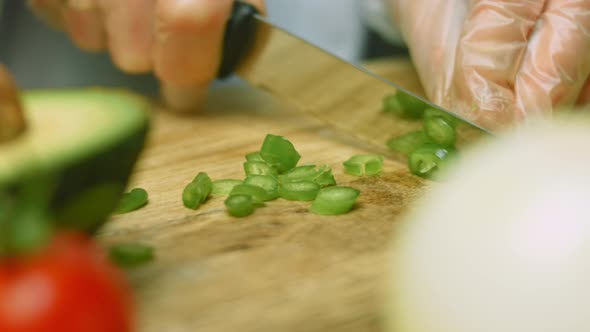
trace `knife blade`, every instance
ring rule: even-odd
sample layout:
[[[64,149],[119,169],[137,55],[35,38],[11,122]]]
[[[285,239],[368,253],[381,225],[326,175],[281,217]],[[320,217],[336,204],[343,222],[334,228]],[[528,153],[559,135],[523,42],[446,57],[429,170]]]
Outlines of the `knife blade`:
[[[254,7],[238,1],[235,5],[232,17],[227,25],[222,63],[219,77],[223,78],[233,73],[255,87],[268,91],[271,95],[322,122],[329,128],[338,130],[353,138],[369,145],[375,150],[384,151],[386,140],[422,128],[422,122],[393,116],[382,111],[383,97],[398,91],[407,94],[408,98],[415,99],[441,111],[456,119],[461,125],[457,127],[457,147],[467,144],[481,135],[493,135],[489,131],[448,110],[421,97],[419,92],[411,90],[401,82],[392,82],[373,73],[361,66],[353,64],[290,32],[273,23],[258,13]]]

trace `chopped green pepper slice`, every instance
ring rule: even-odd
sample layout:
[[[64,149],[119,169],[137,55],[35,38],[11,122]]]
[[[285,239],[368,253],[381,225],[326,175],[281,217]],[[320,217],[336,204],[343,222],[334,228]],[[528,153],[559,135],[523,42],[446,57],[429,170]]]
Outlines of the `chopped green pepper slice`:
[[[427,143],[411,153],[408,159],[409,168],[412,174],[425,178],[432,179],[438,178],[439,172],[446,167],[448,163],[452,160],[455,153],[454,149],[447,148],[431,143]]]
[[[258,175],[277,176],[277,170],[263,161],[248,161],[243,164],[243,167],[246,175]]]
[[[275,178],[271,176],[261,175],[250,175],[242,182],[245,184],[259,187],[266,191],[267,195],[267,200],[271,200],[275,199],[279,197],[278,190],[279,187],[278,182]]]
[[[203,192],[207,195],[205,196],[209,195],[212,190],[212,181],[208,174],[204,172],[199,172],[195,177],[192,182],[197,183],[203,190]]]
[[[242,183],[233,187],[232,191],[230,192],[229,196],[238,195],[242,194],[243,195],[248,195],[252,197],[255,202],[260,203],[274,199],[266,190],[258,186],[250,184]]]
[[[323,188],[329,186],[336,185],[336,181],[332,173],[332,169],[327,165],[323,165],[319,168],[317,177],[313,180],[317,183]]]
[[[379,174],[382,172],[383,168],[383,161],[381,160],[372,160],[374,161],[370,161],[365,164],[365,174],[370,176]]]
[[[383,100],[383,111],[386,112],[395,114],[402,117],[417,119],[423,116],[425,109],[430,106],[415,97],[399,90],[393,94],[385,96]]]
[[[245,155],[247,161],[256,162],[264,162],[264,159],[261,157],[260,152],[252,152]]]
[[[288,182],[282,183],[279,187],[279,194],[283,199],[295,201],[311,201],[315,198],[317,194],[320,189],[320,185],[314,182],[310,181],[302,180],[304,181],[292,182]]]
[[[148,200],[148,193],[144,189],[140,188],[133,188],[130,192],[124,193],[119,202],[113,213],[116,214],[122,214],[130,212],[138,209],[142,207],[147,204]]]
[[[293,182],[306,180],[309,181],[313,181],[318,174],[318,172],[316,169],[316,165],[301,165],[303,166],[298,166],[290,170],[283,174],[279,178],[280,180],[286,182]]]
[[[190,182],[184,189],[182,195],[182,200],[185,207],[191,209],[197,209],[201,204],[203,200],[203,195],[202,190],[195,182]]]
[[[353,207],[360,193],[358,189],[346,186],[334,186],[321,189],[314,200],[311,206],[310,212],[321,215],[335,215],[344,214],[350,211]]]
[[[420,146],[428,142],[428,139],[425,133],[421,130],[417,131],[410,132],[400,136],[392,138],[386,142],[387,147],[391,150],[402,154],[406,156]]]
[[[228,195],[235,186],[242,183],[242,180],[234,179],[219,179],[221,180],[216,180],[212,182],[212,189],[211,194],[220,196],[224,195]]]
[[[425,133],[431,142],[444,146],[452,147],[456,144],[457,136],[456,131],[456,127],[460,120],[445,112],[434,108],[427,108],[424,114],[424,129]]]
[[[267,134],[260,150],[261,157],[270,165],[276,168],[279,173],[284,173],[295,167],[300,159],[300,155],[290,141],[284,137],[271,134]]]
[[[384,156],[377,154],[365,154],[363,155],[357,155],[353,156],[344,162],[343,163],[344,168],[346,173],[357,176],[368,175],[370,176],[379,174],[383,170],[383,166]]]
[[[316,165],[304,165],[302,166],[298,166],[292,169],[286,173],[279,176],[279,180],[282,182],[289,182],[310,181],[318,183],[322,187],[330,186],[337,184],[332,172],[331,168],[327,165],[322,165],[318,169]]]
[[[144,244],[138,243],[122,243],[111,246],[109,252],[109,256],[111,260],[118,265],[125,267],[133,267],[137,266],[142,265],[151,261],[154,259],[154,252],[153,247]]]
[[[443,118],[450,125],[454,128],[459,124],[460,120],[457,118],[441,110],[430,107],[425,110],[424,113],[423,119],[426,121],[433,118]]]
[[[213,185],[211,180],[207,173],[203,172],[199,172],[192,182],[185,187],[183,191],[182,198],[184,206],[190,209],[197,209],[201,204],[205,202],[211,193]]]
[[[235,217],[244,217],[249,215],[253,213],[255,209],[256,205],[252,196],[245,194],[236,194],[234,195],[230,195],[224,202],[225,207],[226,205],[227,212],[231,215]]]
[[[386,96],[383,98],[383,112],[390,113],[398,114],[402,114],[404,110],[399,100],[399,97],[395,94],[391,94]]]
[[[451,147],[455,145],[457,137],[455,129],[445,118],[441,117],[432,117],[424,120],[424,130],[426,135],[432,142],[442,146]]]

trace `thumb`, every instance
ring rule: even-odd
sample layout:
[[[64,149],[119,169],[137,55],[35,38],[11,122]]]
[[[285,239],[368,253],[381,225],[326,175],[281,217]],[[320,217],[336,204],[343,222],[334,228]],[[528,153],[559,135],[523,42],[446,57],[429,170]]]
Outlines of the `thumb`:
[[[210,83],[216,79],[217,70],[221,64],[221,59],[225,29],[225,24],[231,15],[233,1],[205,0],[174,1],[164,0],[159,0],[157,9],[158,23],[157,28],[159,37],[156,41],[155,64],[155,71],[161,82],[161,93],[166,104],[175,111],[186,112],[196,111],[200,108],[206,97]],[[263,0],[246,0],[260,10],[264,13],[265,9]],[[188,16],[187,12],[193,13]]]
[[[161,95],[167,107],[177,112],[186,113],[197,111],[201,107],[207,96],[209,86],[206,84],[182,86],[165,82],[161,82]]]

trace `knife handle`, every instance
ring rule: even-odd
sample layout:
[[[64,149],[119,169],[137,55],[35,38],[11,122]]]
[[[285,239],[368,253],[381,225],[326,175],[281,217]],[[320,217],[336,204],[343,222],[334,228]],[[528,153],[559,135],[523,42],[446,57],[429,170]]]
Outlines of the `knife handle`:
[[[231,75],[242,59],[246,57],[254,44],[257,25],[253,15],[260,13],[253,5],[240,1],[234,1],[231,15],[226,25],[223,43],[223,51],[220,65],[217,77],[223,79]]]

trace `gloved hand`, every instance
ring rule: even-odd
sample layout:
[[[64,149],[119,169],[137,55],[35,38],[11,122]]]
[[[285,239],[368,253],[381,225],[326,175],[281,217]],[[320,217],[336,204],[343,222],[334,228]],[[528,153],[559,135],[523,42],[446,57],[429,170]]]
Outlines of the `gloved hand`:
[[[588,79],[590,71],[590,0],[388,0],[395,21],[401,31],[428,97],[432,101],[440,104],[487,128],[496,128],[520,124],[533,115],[549,115],[558,108],[565,108],[590,101],[590,85]]]
[[[20,97],[18,89],[12,77],[3,65],[0,64],[0,144],[15,137],[25,129],[25,120],[22,111],[22,107],[19,96]]]
[[[160,79],[164,98],[172,108],[179,110],[191,110],[200,104],[206,95],[208,85],[215,79],[221,58],[222,42],[226,20],[231,12],[233,0],[29,0],[29,4],[36,13],[54,26],[63,29],[78,47],[84,50],[96,52],[108,50],[113,61],[122,71],[129,73],[142,73],[153,72]],[[264,0],[248,0],[260,10],[264,12]]]

